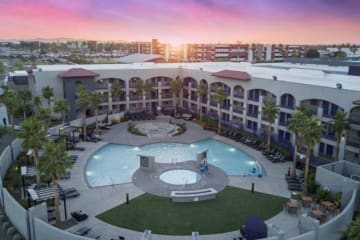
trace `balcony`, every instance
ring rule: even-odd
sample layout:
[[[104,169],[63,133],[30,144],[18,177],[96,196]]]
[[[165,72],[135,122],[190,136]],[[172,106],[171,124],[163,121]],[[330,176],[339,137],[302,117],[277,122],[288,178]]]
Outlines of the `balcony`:
[[[248,100],[256,102],[259,102],[259,96],[250,96],[249,95]]]
[[[191,88],[197,88],[198,87],[196,83],[191,83]]]
[[[283,108],[293,110],[295,109],[295,105],[292,105],[280,104],[280,107]]]
[[[346,140],[346,144],[350,146],[357,147],[355,148],[360,148],[360,138],[354,137],[347,137]]]
[[[349,122],[352,124],[359,124],[360,126],[360,114],[356,114],[352,113],[351,115],[350,113]]]
[[[240,92],[234,92],[233,98],[234,97],[235,98],[244,99],[244,93]]]
[[[324,132],[323,131],[322,138],[333,141],[336,141],[336,136],[333,134],[331,134]]]
[[[326,118],[333,119],[335,118],[335,115],[333,114],[322,113],[324,114],[322,116]]]
[[[248,111],[247,116],[254,118],[256,118],[257,120],[258,116],[258,113],[249,112]]]
[[[96,84],[95,87],[96,90],[107,90],[108,89],[108,85],[105,83],[101,83],[103,84]]]
[[[279,121],[279,125],[281,126],[285,126],[285,128],[288,124],[288,121],[284,120],[283,121]]]
[[[168,93],[164,93],[163,95],[162,93],[162,99],[173,98],[173,94]]]
[[[191,100],[193,101],[197,101],[197,97],[195,96],[191,96]]]
[[[130,101],[142,100],[142,96],[133,95],[129,97]]]
[[[234,106],[233,108],[233,112],[243,114],[244,108],[240,106]]]

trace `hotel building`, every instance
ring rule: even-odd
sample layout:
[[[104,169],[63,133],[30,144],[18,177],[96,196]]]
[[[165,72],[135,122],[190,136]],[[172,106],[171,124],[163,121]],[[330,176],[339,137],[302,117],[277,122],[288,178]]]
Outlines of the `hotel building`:
[[[187,111],[195,113],[201,112],[211,118],[217,119],[217,107],[211,96],[217,87],[224,88],[228,96],[221,106],[221,121],[226,124],[260,136],[265,136],[267,127],[269,123],[263,114],[262,109],[266,100],[274,100],[280,107],[280,113],[273,126],[273,137],[276,142],[282,145],[289,146],[294,143],[294,135],[286,128],[292,113],[298,106],[303,106],[324,125],[324,131],[320,143],[314,147],[314,156],[330,160],[334,159],[336,142],[335,133],[330,127],[337,111],[342,110],[346,112],[352,127],[343,134],[340,146],[340,158],[360,164],[360,76],[352,75],[353,70],[349,71],[348,67],[332,67],[321,65],[308,65],[277,63],[257,64],[224,62],[218,63],[211,63],[178,63],[156,64],[152,63],[97,65],[49,65],[39,66],[28,73],[26,81],[23,72],[18,74],[12,73],[8,79],[8,86],[13,87],[27,87],[32,90],[33,94],[41,96],[41,89],[48,85],[54,89],[54,99],[65,98],[71,106],[75,106],[77,85],[82,84],[89,90],[101,92],[102,102],[98,108],[101,114],[154,109],[169,109],[175,107],[174,95],[170,87],[170,82],[178,77],[183,80],[183,90],[180,97],[180,106]],[[135,86],[137,79],[151,82],[153,87],[151,94],[136,91]],[[111,96],[111,86],[115,81],[119,82],[123,90],[122,96]],[[67,120],[79,119],[81,112],[73,107],[67,114]],[[197,87],[202,83],[207,85],[208,93],[200,98],[197,93]],[[201,45],[202,54],[208,54],[209,46]],[[88,109],[88,117],[93,115],[95,109]],[[215,58],[209,54],[207,58]]]

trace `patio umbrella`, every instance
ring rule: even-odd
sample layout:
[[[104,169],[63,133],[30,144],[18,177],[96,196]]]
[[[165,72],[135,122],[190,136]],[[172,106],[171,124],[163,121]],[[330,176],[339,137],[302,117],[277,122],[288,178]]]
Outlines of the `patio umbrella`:
[[[266,238],[267,236],[267,227],[263,220],[258,217],[254,216],[248,216],[246,220],[245,226],[243,230],[243,236],[248,240],[253,240],[257,239]]]

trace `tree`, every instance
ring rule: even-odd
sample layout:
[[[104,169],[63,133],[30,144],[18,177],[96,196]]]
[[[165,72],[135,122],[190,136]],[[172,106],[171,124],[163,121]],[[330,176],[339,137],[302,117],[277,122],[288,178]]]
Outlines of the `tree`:
[[[297,156],[297,152],[301,145],[302,141],[301,134],[300,134],[302,131],[304,126],[304,122],[307,116],[305,112],[300,108],[296,108],[298,109],[296,111],[292,113],[290,121],[288,125],[288,130],[292,132],[293,133],[295,137],[294,148],[293,162],[291,170],[291,176],[295,178],[296,170]]]
[[[119,97],[119,110],[120,108],[120,99],[121,93],[122,95],[124,91],[123,91],[119,81],[116,81],[116,80],[112,83],[111,90],[112,97]]]
[[[87,128],[86,123],[86,112],[90,105],[91,101],[91,99],[89,93],[85,88],[83,85],[80,85],[77,90],[76,94],[77,94],[76,107],[81,109],[82,113],[82,119],[83,135],[83,139],[85,142],[87,134],[86,132]]]
[[[43,128],[46,130],[51,120],[51,110],[48,108],[39,108],[39,110],[37,114],[35,115],[38,119],[43,124]]]
[[[177,115],[178,108],[179,104],[179,100],[180,92],[182,91],[183,87],[183,82],[178,76],[176,79],[171,81],[170,86],[170,87],[172,91],[175,95],[175,110],[174,114]]]
[[[61,222],[61,218],[59,206],[59,192],[58,181],[60,176],[64,176],[66,173],[66,169],[71,168],[72,164],[70,157],[68,156],[63,143],[48,142],[43,145],[44,149],[44,153],[40,159],[39,166],[39,171],[51,180],[53,184],[54,192],[54,202],[56,217],[56,226],[60,228],[62,224]]]
[[[141,98],[142,102],[142,106],[143,104],[143,97],[144,81],[142,79],[138,78],[137,77],[135,84],[135,91],[136,93],[140,93]],[[142,107],[143,109],[143,106]]]
[[[310,158],[312,154],[313,147],[320,141],[322,134],[323,130],[323,126],[321,124],[318,120],[311,117],[305,117],[304,122],[304,126],[301,133],[303,140],[303,142],[306,147],[306,161],[304,175],[304,187],[303,191],[306,196],[307,192],[308,178],[309,170],[309,166]]]
[[[34,96],[33,99],[33,105],[35,109],[35,112],[38,113],[41,105],[41,100],[40,96]]]
[[[47,99],[49,108],[51,108],[51,99],[52,99],[54,95],[53,88],[51,88],[51,87],[47,85],[48,86],[43,87],[42,90],[42,94],[45,99]]]
[[[147,80],[149,81],[145,81],[143,88],[144,91],[147,97],[148,95],[150,100],[152,100],[151,99],[151,93],[152,93],[154,89],[151,81]],[[152,110],[152,106],[151,101],[149,102],[150,106],[149,111],[151,114]]]
[[[31,100],[32,98],[32,94],[30,90],[26,89],[22,89],[18,91],[18,95],[21,101],[22,101],[22,105],[24,117],[25,120],[26,118],[27,102]]]
[[[360,216],[357,216],[353,221],[347,233],[347,238],[350,240],[356,240],[360,239]]]
[[[22,122],[20,130],[18,134],[18,137],[23,139],[22,147],[25,152],[26,152],[30,149],[32,149],[36,173],[36,183],[40,185],[40,173],[38,168],[39,150],[40,149],[42,145],[46,140],[47,133],[46,132],[43,128],[43,126],[42,122],[38,119],[34,117],[29,117],[31,118],[28,118]]]
[[[5,135],[9,133],[9,130],[7,126],[4,126],[0,125],[0,138]]]
[[[320,58],[320,54],[317,49],[313,48],[309,48],[305,53],[305,57],[308,58]]]
[[[339,58],[346,58],[347,56],[347,54],[343,51],[340,50],[334,53],[334,57]]]
[[[98,133],[99,133],[98,118],[98,107],[101,102],[102,102],[100,93],[98,92],[93,92],[91,96],[91,104],[95,109],[95,116],[96,120],[95,121],[96,127],[95,132]]]
[[[5,69],[4,65],[2,61],[0,61],[0,74],[1,76],[4,72],[5,74]]]
[[[354,44],[350,46],[349,49],[353,54],[353,57],[358,50],[358,47]]]
[[[227,94],[224,89],[223,87],[218,87],[213,95],[213,98],[217,104],[218,120],[218,126],[217,133],[220,134],[221,130],[221,105],[223,101],[227,98]]]
[[[15,65],[14,66],[14,70],[24,70],[24,63],[22,59],[17,59]]]
[[[61,113],[62,123],[64,126],[65,122],[65,116],[66,112],[70,110],[70,107],[66,99],[59,99],[55,101],[54,106],[54,112],[57,113]]]
[[[267,140],[267,149],[269,152],[270,148],[271,142],[272,129],[272,125],[277,117],[279,113],[280,108],[279,107],[274,100],[268,100],[267,102],[266,100],[263,109],[263,113],[269,123],[268,127]]]
[[[336,113],[334,120],[331,121],[331,129],[335,131],[336,142],[335,153],[335,161],[338,161],[339,159],[340,144],[342,136],[344,131],[350,129],[349,119],[346,118],[346,113],[340,110],[339,109]]]
[[[7,107],[7,111],[10,116],[10,121],[12,126],[12,130],[14,130],[14,114],[19,107],[20,105],[20,100],[16,91],[7,89],[8,90],[5,90],[4,94],[1,100],[2,103]]]
[[[208,89],[206,84],[204,83],[200,83],[198,86],[197,91],[198,97],[200,100],[205,96],[207,95]],[[202,121],[202,114],[201,103],[200,106],[199,114],[200,118],[200,121]]]

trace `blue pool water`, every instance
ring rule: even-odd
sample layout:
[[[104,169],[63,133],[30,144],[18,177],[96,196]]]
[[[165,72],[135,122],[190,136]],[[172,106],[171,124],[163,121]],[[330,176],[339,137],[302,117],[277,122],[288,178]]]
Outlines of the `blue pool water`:
[[[162,143],[145,145],[140,147],[127,145],[109,144],[100,149],[92,155],[87,164],[86,169],[86,179],[91,187],[103,186],[131,182],[133,173],[139,168],[139,157],[136,155],[149,155],[154,156],[156,162],[165,163],[173,163],[197,159],[195,154],[208,149],[208,163],[216,166],[220,168],[229,175],[257,175],[262,173],[261,168],[250,156],[240,150],[229,145],[213,139],[209,139],[191,144],[171,143]]]

